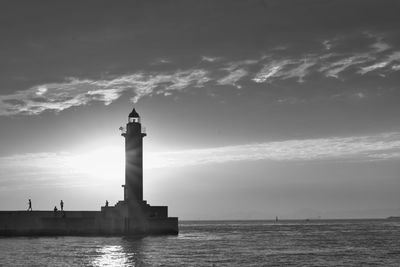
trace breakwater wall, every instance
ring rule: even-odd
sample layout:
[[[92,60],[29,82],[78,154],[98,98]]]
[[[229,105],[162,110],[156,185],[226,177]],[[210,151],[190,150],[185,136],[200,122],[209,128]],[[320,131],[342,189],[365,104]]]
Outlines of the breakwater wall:
[[[172,217],[130,218],[125,217],[118,214],[101,211],[59,211],[55,212],[51,211],[0,211],[0,236],[53,236],[82,235],[86,236],[109,235],[163,234],[178,234],[178,218]]]

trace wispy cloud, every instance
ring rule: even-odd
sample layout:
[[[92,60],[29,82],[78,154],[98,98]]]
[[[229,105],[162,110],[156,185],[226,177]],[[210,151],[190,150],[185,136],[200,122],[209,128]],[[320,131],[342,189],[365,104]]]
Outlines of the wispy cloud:
[[[35,115],[47,111],[53,111],[58,112],[70,108],[89,104],[94,101],[110,104],[125,94],[135,103],[144,97],[155,95],[170,95],[175,92],[204,87],[208,85],[232,86],[238,88],[251,84],[276,83],[280,81],[291,79],[299,83],[307,82],[308,77],[314,74],[326,77],[344,80],[349,79],[355,75],[366,75],[373,72],[383,76],[400,70],[400,52],[386,42],[383,35],[376,35],[369,33],[364,33],[356,38],[362,40],[358,50],[346,52],[346,36],[339,38],[328,39],[321,42],[322,47],[312,53],[288,53],[279,52],[275,50],[265,53],[257,58],[253,58],[231,61],[226,58],[205,56],[201,57],[202,64],[198,67],[183,69],[174,69],[167,71],[140,71],[128,74],[112,76],[100,79],[87,79],[69,78],[62,82],[41,84],[9,94],[0,95],[0,116],[17,115],[15,114]],[[354,42],[354,38],[347,37]],[[196,62],[195,66],[199,66],[199,62]],[[173,68],[172,64],[167,68]]]
[[[156,153],[148,155],[149,161],[153,164],[148,168],[180,167],[204,164],[222,163],[238,161],[257,161],[261,160],[278,161],[304,161],[327,160],[362,160],[367,161],[389,159],[400,159],[400,133],[387,133],[379,135],[347,137],[340,137],[316,139],[294,140],[275,142],[251,144],[202,149],[171,152]]]
[[[350,54],[343,51],[325,55],[321,57],[327,59],[321,61],[322,67],[318,70],[323,73],[328,77],[338,78],[341,73],[350,69],[361,68],[357,73],[362,74],[384,67],[392,61],[397,60],[396,58],[392,58],[386,62],[379,62],[383,56],[386,51],[392,48],[389,44],[385,42],[382,35],[374,34],[367,32],[363,35],[374,42],[363,49],[362,45],[360,44],[361,51],[357,52],[353,52]],[[328,41],[323,41],[324,46],[331,43]],[[366,64],[371,64],[367,67],[361,67]],[[333,42],[338,43],[336,38]],[[329,49],[333,46],[331,44],[329,48]],[[344,37],[342,41],[345,42]]]
[[[0,95],[0,115],[12,115],[21,114],[34,115],[39,114],[47,110],[60,111],[76,106],[82,106],[94,101],[102,102],[106,105],[110,104],[121,96],[125,91],[130,91],[133,96],[132,101],[137,102],[141,97],[154,94],[164,94],[171,91],[178,91],[183,90],[189,87],[203,87],[210,79],[206,70],[198,69],[190,69],[192,70],[177,71],[170,73],[138,73],[120,76],[115,78],[99,80],[81,79],[69,78],[66,82],[44,84],[30,88],[26,90],[17,91],[16,93],[7,95]]]
[[[331,77],[338,78],[339,74],[353,66],[361,64],[369,61],[373,59],[367,54],[363,54],[361,55],[357,55],[343,58],[336,61],[330,62],[324,62],[322,67],[319,70],[324,73],[327,77]]]
[[[318,60],[313,56],[305,56],[305,59],[290,59],[274,60],[265,64],[263,68],[254,76],[253,81],[257,83],[271,82],[275,79],[286,80],[284,79],[297,78],[297,82],[304,82],[304,78],[310,73],[310,68],[317,64]]]
[[[286,79],[298,77],[298,82],[304,82],[304,77],[308,75],[310,72],[310,68],[316,64],[318,62],[313,58],[311,57],[295,63],[298,65],[293,68],[288,70],[284,73],[281,75],[282,79]]]
[[[384,41],[384,35],[375,33],[368,32],[364,32],[364,35],[375,41],[369,46],[372,48],[378,53],[383,52],[391,48],[391,46]]]
[[[261,83],[265,82],[271,78],[275,76],[280,76],[279,71],[286,65],[291,63],[291,61],[289,60],[283,59],[285,60],[275,60],[264,65],[264,67],[257,73],[253,79],[253,81],[257,83]]]
[[[383,52],[391,48],[391,46],[383,41],[382,38],[378,38],[377,42],[374,43],[370,46],[375,49],[377,53]]]
[[[400,159],[400,132],[365,136],[337,137],[315,139],[291,140],[219,147],[188,150],[145,153],[144,168],[149,169],[176,168],[209,164],[215,164],[244,161],[277,161],[281,162],[290,161],[321,161],[338,160],[376,161]],[[26,154],[4,157],[0,157],[0,188],[22,185],[28,187],[55,186],[72,187],[115,183],[115,179],[123,179],[124,163],[123,147],[106,147],[92,152],[78,153],[65,152],[59,153],[44,153]]]
[[[327,77],[338,78],[346,71],[350,71],[354,74],[365,74],[369,72],[384,68],[400,62],[400,51],[395,51],[387,57],[386,53],[393,47],[386,43],[381,35],[374,35],[366,32],[365,36],[374,42],[366,47],[362,47],[359,52],[355,52],[335,51],[335,47],[341,42],[345,42],[345,37],[340,40],[337,38],[322,41],[325,50],[307,55],[301,55],[302,59],[297,57],[283,58],[278,59],[272,54],[260,62],[266,62],[258,73],[255,74],[252,80],[257,83],[272,82],[275,80],[282,80],[296,77],[298,82],[304,82],[306,76],[312,73],[319,73]],[[386,70],[388,72],[394,71],[397,68],[393,67]],[[316,67],[312,70],[315,65]]]
[[[372,64],[372,65],[361,68],[362,69],[358,72],[361,74],[365,74],[367,73],[375,70],[384,68],[389,65],[396,62],[399,63],[400,61],[400,52],[398,51],[396,52],[395,52],[386,57],[383,61],[376,63]],[[393,68],[392,69],[393,71]]]
[[[215,62],[221,60],[221,57],[214,57],[206,56],[202,56],[201,60],[204,62]]]
[[[332,48],[332,44],[331,40],[326,40],[322,41],[322,44],[326,50],[330,50]]]
[[[220,78],[222,79],[217,80],[217,83],[220,85],[230,85],[234,86],[238,88],[241,88],[241,86],[236,83],[248,74],[248,73],[249,72],[244,69],[241,68],[239,69],[234,70],[227,75],[227,76]]]
[[[362,69],[358,72],[361,74],[364,74],[377,69],[383,68],[388,65],[388,62],[379,62],[381,63],[376,63],[372,65],[366,67],[360,68]]]
[[[393,65],[392,68],[392,70],[396,71],[400,70],[400,65]]]
[[[124,77],[114,80],[101,80],[97,81],[85,79],[81,80],[77,79],[70,79],[61,83],[50,83],[37,86],[8,95],[0,95],[0,115],[30,114],[28,115],[39,114],[47,110],[60,111],[71,107],[84,105],[92,101],[100,101],[107,105],[117,99],[125,89],[127,84]]]

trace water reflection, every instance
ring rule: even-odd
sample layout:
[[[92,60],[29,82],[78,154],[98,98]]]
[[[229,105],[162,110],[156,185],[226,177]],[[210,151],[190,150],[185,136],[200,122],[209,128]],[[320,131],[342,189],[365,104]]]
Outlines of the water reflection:
[[[105,246],[95,251],[100,254],[98,258],[94,259],[93,263],[92,261],[93,266],[123,266],[128,264],[128,256],[123,250],[122,246]]]
[[[111,245],[104,245],[100,247],[96,250],[96,256],[91,262],[90,266],[140,266],[143,261],[142,255],[143,255],[143,239],[121,238]]]

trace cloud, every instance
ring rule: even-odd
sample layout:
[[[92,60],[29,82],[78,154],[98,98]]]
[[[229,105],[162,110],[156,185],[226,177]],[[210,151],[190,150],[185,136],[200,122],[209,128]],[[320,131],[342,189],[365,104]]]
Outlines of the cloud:
[[[249,70],[249,66],[256,65],[261,60],[249,59],[246,60],[227,62],[224,63],[223,67],[219,68],[219,70],[223,71],[225,76],[220,77],[222,76],[215,77],[215,81],[217,85],[230,85],[235,87],[239,89],[243,86],[237,83],[245,77],[248,76],[250,72]]]
[[[324,40],[322,43],[324,47],[326,50],[330,50],[332,48],[332,44],[331,40]]]
[[[254,76],[253,81],[257,83],[263,83],[267,81],[272,82],[273,79],[278,79],[283,80],[293,78],[298,78],[297,81],[300,82],[304,82],[304,78],[310,73],[310,68],[317,64],[318,60],[313,56],[305,56],[305,59],[290,59],[274,60],[264,65],[264,67]]]
[[[391,48],[391,46],[384,41],[383,42],[384,36],[385,35],[369,32],[365,32],[364,35],[374,41],[373,42],[370,46],[370,47],[374,49],[376,53],[384,52],[385,51]]]
[[[217,80],[217,83],[220,85],[230,85],[234,86],[238,88],[241,88],[241,86],[236,83],[244,77],[248,75],[248,71],[247,71],[244,69],[241,68],[239,69],[234,70],[231,72],[226,76],[221,78],[222,79]]]
[[[161,94],[168,95],[172,91],[181,91],[191,86],[196,87],[203,87],[210,79],[208,76],[208,71],[201,69],[193,69],[195,70],[179,71],[172,74],[158,74],[146,75],[142,74],[140,78],[131,80],[131,85],[129,86],[133,88],[135,95],[132,100],[135,104],[141,98],[145,96],[156,94]]]
[[[34,153],[32,154],[23,154],[0,158],[0,191],[7,190],[10,188],[17,188],[19,189],[24,188],[45,187],[49,186],[52,187],[58,185],[68,187],[75,186],[82,183],[85,180],[74,179],[73,171],[64,167],[63,162],[66,156],[62,153]]]
[[[147,160],[153,164],[147,166],[145,158],[145,163],[148,168],[156,168],[179,167],[240,161],[257,161],[261,160],[274,161],[304,161],[327,160],[361,160],[368,161],[375,160],[400,159],[400,133],[387,133],[379,135],[347,137],[339,137],[319,139],[294,140],[231,146],[181,151],[148,154]]]
[[[312,54],[279,58],[273,54],[263,57],[261,61],[266,62],[258,73],[255,74],[252,80],[257,83],[262,83],[288,79],[291,78],[298,78],[297,81],[301,83],[305,81],[305,77],[313,73],[319,73],[327,77],[336,78],[340,78],[344,71],[348,71],[353,74],[364,74],[371,71],[387,67],[396,62],[399,62],[400,55],[400,51],[395,51],[385,58],[385,55],[392,47],[383,40],[383,36],[367,33],[358,38],[360,43],[366,37],[365,41],[368,45],[359,45],[359,52],[346,52],[340,46],[346,46],[347,37],[337,38],[321,41],[325,49],[321,51],[316,51]],[[385,71],[395,71],[394,67]]]
[[[202,56],[201,60],[204,62],[215,62],[221,60],[221,57],[216,57]]]
[[[161,58],[157,59],[153,62],[150,64],[154,65],[158,65],[171,64],[172,62],[171,60],[164,58]]]
[[[199,87],[203,87],[206,82],[210,81],[210,79],[207,75],[209,71],[198,69],[195,70],[183,71],[176,72],[174,75],[171,76],[169,81],[171,84],[164,89],[168,91],[175,90],[182,90],[188,87],[189,86]]]
[[[129,75],[124,75],[110,79],[96,80],[69,78],[65,82],[44,84],[36,86],[7,95],[0,95],[0,115],[6,116],[19,114],[32,115],[36,115],[48,110],[56,111],[57,112],[76,106],[82,106],[94,101],[102,102],[106,105],[110,104],[121,96],[124,92],[129,91],[133,94],[132,101],[136,102],[142,97],[155,94],[163,94],[169,91],[181,91],[191,86],[196,87],[203,87],[210,79],[206,70],[198,69],[191,69],[189,70],[180,70],[170,73],[136,73]]]
[[[338,78],[340,73],[355,65],[358,65],[369,61],[373,59],[368,56],[370,55],[364,54],[360,55],[352,56],[336,60],[338,61],[324,63],[323,62],[324,66],[320,68],[320,72],[324,72],[327,77],[331,77]]]
[[[269,79],[275,77],[281,76],[279,72],[282,68],[293,61],[289,60],[283,59],[285,60],[275,60],[267,64],[265,64],[263,68],[257,73],[253,79],[253,81],[257,83],[261,83],[265,82]]]
[[[388,62],[379,62],[381,63],[377,63],[370,66],[361,68],[362,69],[358,72],[361,74],[364,74],[371,71],[382,68],[388,65]]]
[[[8,115],[23,114],[34,115],[39,114],[47,110],[60,111],[71,107],[85,105],[92,101],[100,101],[107,105],[117,99],[125,89],[122,84],[114,81],[100,81],[72,79],[69,79],[65,82],[44,84],[11,94],[7,95],[0,95],[0,101],[1,105],[0,110],[0,115]]]
[[[332,44],[345,46],[347,39],[357,38],[359,52],[346,53],[345,51],[336,52],[320,56],[320,64],[322,65],[319,70],[321,72],[327,77],[339,78],[340,74],[345,71],[358,69],[357,73],[362,75],[370,71],[386,67],[390,63],[388,59],[386,62],[379,61],[384,53],[393,47],[384,41],[384,35],[366,32],[359,36],[352,36],[354,37],[343,36],[340,38],[335,38],[331,40],[326,40],[322,42],[326,49],[332,51],[333,46]],[[363,47],[363,42],[369,43],[367,47]],[[360,66],[368,64],[371,66],[363,67],[362,66],[360,71]]]
[[[298,78],[298,82],[304,82],[304,77],[308,75],[310,72],[310,68],[316,64],[316,60],[313,58],[307,59],[307,58],[303,60],[298,63],[300,64],[295,67],[286,71],[286,72],[281,74],[282,79],[287,79],[296,77]]]
[[[383,52],[391,48],[391,46],[386,43],[380,38],[376,42],[371,45],[372,49],[373,47],[377,53]]]
[[[246,68],[249,66],[254,65],[260,62],[261,59],[249,59],[238,61],[226,62],[222,68],[220,69],[223,70],[224,70],[228,72],[231,72],[239,68]]]
[[[397,51],[389,55],[385,60],[374,64],[366,67],[361,68],[361,69],[358,73],[362,74],[363,75],[369,72],[379,69],[381,69],[395,62],[398,63],[400,63],[400,52]],[[394,70],[397,69],[392,67],[393,71]]]
[[[395,71],[396,71],[400,70],[400,64],[398,65],[393,65],[391,69]]]
[[[144,154],[144,168],[149,169],[178,168],[198,165],[253,161],[303,162],[330,161],[367,161],[400,160],[400,132],[394,132],[367,136],[336,137],[315,139],[291,140],[209,148],[188,150],[156,152]],[[86,151],[82,153],[71,152],[51,153],[40,153],[22,154],[5,157],[0,157],[0,188],[5,189],[9,187],[38,187],[59,186],[68,187],[102,185],[112,184],[117,179],[123,179],[124,167],[124,156],[123,147],[106,147],[91,151]]]
[[[172,95],[177,92],[186,91],[211,85],[230,86],[241,88],[246,84],[276,83],[286,80],[295,78],[294,82],[302,83],[307,82],[307,77],[313,75],[344,80],[352,78],[357,75],[364,75],[374,71],[383,77],[393,72],[400,70],[400,51],[394,50],[393,46],[385,42],[384,36],[368,33],[362,33],[361,35],[336,37],[322,41],[325,49],[321,48],[310,53],[292,52],[288,46],[283,52],[274,50],[270,53],[264,53],[258,57],[239,60],[228,60],[227,58],[203,56],[200,60],[213,64],[205,64],[201,67],[195,67],[184,69],[173,69],[166,71],[140,71],[128,74],[111,76],[101,79],[68,78],[61,82],[40,84],[11,94],[0,95],[0,116],[7,116],[20,114],[27,115],[36,115],[48,111],[59,112],[72,107],[83,106],[95,101],[109,105],[125,94],[135,103],[144,97],[156,95]],[[354,41],[360,42],[355,50]],[[175,68],[172,64],[167,68]]]

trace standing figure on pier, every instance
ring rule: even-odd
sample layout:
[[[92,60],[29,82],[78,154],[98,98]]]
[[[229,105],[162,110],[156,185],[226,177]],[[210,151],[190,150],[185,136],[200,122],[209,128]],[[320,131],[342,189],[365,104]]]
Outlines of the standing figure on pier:
[[[28,203],[29,207],[28,205],[28,211],[32,211],[32,204],[31,199],[29,199]]]

